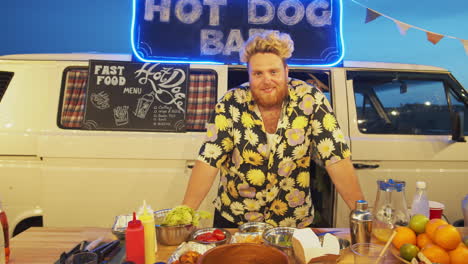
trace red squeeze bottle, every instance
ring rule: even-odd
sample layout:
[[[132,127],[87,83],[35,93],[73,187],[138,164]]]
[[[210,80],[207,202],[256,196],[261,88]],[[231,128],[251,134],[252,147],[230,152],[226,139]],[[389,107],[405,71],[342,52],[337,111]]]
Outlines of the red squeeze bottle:
[[[4,237],[3,236],[4,241],[5,261],[5,263],[8,263],[10,254],[9,241],[9,231],[8,222],[6,214],[2,209],[2,205],[0,201],[0,218],[1,228],[3,229],[3,233]]]
[[[127,227],[125,237],[126,235],[126,261],[130,261],[136,264],[145,264],[144,240],[144,229],[141,221],[136,219],[136,214],[137,213],[133,212],[133,220],[128,222],[128,226]]]

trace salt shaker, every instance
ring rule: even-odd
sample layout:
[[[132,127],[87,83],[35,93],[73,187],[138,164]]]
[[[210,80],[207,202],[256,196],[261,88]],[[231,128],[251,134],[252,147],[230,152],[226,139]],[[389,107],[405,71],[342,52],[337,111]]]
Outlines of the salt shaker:
[[[351,244],[360,243],[370,243],[371,239],[372,229],[372,222],[373,218],[372,214],[368,209],[368,205],[367,201],[363,200],[356,201],[356,206],[355,210],[352,210],[350,214],[350,224]]]

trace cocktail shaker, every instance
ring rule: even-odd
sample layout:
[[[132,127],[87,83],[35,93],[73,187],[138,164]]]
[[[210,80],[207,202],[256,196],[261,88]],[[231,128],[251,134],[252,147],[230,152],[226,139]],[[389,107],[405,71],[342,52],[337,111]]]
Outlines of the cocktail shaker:
[[[372,222],[373,218],[372,214],[368,209],[368,205],[367,201],[363,200],[357,200],[356,203],[356,208],[350,212],[350,224],[351,244],[360,243],[370,243],[371,239],[372,229]]]

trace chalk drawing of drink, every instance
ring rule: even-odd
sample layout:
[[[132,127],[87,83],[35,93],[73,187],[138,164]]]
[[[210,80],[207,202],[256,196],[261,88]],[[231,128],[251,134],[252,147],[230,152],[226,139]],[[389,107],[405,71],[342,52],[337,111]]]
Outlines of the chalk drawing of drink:
[[[139,98],[137,104],[136,109],[134,113],[138,118],[144,119],[146,116],[150,107],[154,101],[154,97],[152,93],[148,93],[150,94],[146,94]]]
[[[129,107],[130,106],[118,106],[113,109],[113,110],[115,122],[116,125],[119,126],[125,125],[129,123],[128,111]]]

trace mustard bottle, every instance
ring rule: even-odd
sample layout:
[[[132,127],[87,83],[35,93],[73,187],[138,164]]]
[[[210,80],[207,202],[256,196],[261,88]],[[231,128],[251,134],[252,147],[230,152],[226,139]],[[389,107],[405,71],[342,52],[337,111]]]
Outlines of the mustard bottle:
[[[139,216],[139,220],[142,222],[144,230],[144,237],[145,259],[145,264],[152,264],[156,262],[156,253],[157,249],[156,236],[154,216],[152,210],[148,209],[147,205],[145,200],[143,204],[142,212]]]

